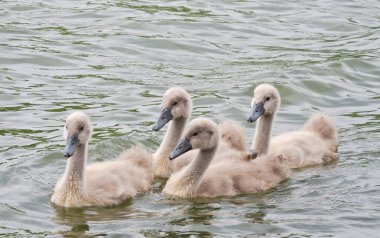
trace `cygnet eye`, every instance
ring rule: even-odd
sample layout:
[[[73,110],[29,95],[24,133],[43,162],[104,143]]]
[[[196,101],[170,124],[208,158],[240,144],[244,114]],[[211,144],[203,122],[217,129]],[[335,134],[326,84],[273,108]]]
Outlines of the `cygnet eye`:
[[[197,136],[198,134],[198,132],[194,132],[193,135],[193,136]]]
[[[270,96],[267,96],[265,100],[268,101],[270,100]]]
[[[82,125],[80,128],[80,130],[81,132],[84,128]]]
[[[178,103],[176,100],[173,104],[173,106],[177,105]]]

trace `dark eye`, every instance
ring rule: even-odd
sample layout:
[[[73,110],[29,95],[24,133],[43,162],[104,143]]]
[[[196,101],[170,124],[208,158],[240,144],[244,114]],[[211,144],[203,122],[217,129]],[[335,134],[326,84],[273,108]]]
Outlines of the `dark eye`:
[[[65,127],[67,130],[67,125]]]
[[[82,125],[80,128],[80,130],[81,132],[84,128]]]
[[[192,136],[197,136],[198,134],[198,132],[196,132],[192,134],[194,135]]]
[[[270,97],[268,95],[265,100],[268,101],[270,100]]]
[[[177,105],[179,103],[177,101],[173,103],[173,106]]]

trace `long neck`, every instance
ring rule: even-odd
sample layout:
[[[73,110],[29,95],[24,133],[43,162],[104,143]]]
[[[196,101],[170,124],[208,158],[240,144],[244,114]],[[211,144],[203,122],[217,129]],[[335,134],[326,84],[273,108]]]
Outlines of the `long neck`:
[[[256,151],[258,155],[266,154],[268,151],[270,142],[272,127],[274,117],[274,114],[269,115],[265,115],[261,116],[257,122],[255,135],[254,140],[253,140],[251,149],[255,150]]]
[[[178,143],[180,139],[186,123],[188,118],[181,117],[173,120],[170,122],[168,130],[159,148],[155,154],[154,157],[155,171],[158,176],[168,177],[171,172],[170,166],[169,155],[174,149]]]
[[[199,150],[198,154],[191,164],[186,170],[181,177],[181,178],[178,183],[181,187],[186,188],[185,190],[191,195],[194,191],[195,192],[198,187],[199,186],[204,173],[207,169],[214,156],[217,149],[217,146],[214,147],[206,150]]]
[[[73,195],[81,195],[83,194],[84,176],[84,169],[86,164],[87,156],[87,142],[86,144],[82,144],[78,145],[75,151],[74,155],[69,158],[67,164],[64,177],[64,185],[66,193],[69,193]]]

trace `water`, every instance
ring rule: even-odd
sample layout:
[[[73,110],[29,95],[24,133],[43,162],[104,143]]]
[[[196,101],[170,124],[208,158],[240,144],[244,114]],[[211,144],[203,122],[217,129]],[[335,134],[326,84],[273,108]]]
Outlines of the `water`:
[[[280,2],[276,1],[247,2],[243,1],[99,1],[0,1],[0,24],[0,235],[7,237],[107,236],[112,237],[212,237],[378,237],[380,220],[380,157],[380,6],[378,1],[335,1],[329,0]],[[166,89],[174,85],[181,85],[189,91],[194,100],[194,117],[204,115],[218,121],[224,118],[236,119],[246,127],[249,140],[254,136],[254,125],[245,123],[254,86],[264,82],[274,84],[280,91],[283,99],[274,130],[276,134],[299,128],[312,112],[322,111],[334,118],[339,128],[339,162],[328,166],[310,168],[294,173],[291,178],[276,189],[263,194],[210,199],[187,200],[170,198],[161,194],[163,181],[156,181],[151,192],[113,208],[63,209],[51,205],[50,198],[54,184],[63,173],[66,162],[62,154],[64,143],[62,136],[63,123],[68,114],[75,110],[83,110],[90,116],[95,129],[89,152],[90,162],[112,159],[124,149],[136,144],[144,146],[153,151],[157,148],[166,130],[154,133],[151,128],[158,115],[161,96]]]

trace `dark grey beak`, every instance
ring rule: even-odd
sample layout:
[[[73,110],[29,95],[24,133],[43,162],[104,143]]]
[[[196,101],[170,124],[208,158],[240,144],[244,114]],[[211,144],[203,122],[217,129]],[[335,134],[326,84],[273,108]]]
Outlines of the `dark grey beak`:
[[[192,146],[190,142],[186,137],[185,139],[183,139],[171,153],[169,156],[169,159],[172,160],[181,155],[190,150],[192,150]]]
[[[64,149],[64,156],[67,158],[71,157],[74,153],[77,147],[78,141],[78,135],[76,134],[72,136],[71,136],[67,139],[67,143]]]
[[[162,112],[159,118],[156,123],[152,129],[155,131],[157,131],[159,130],[174,117],[173,116],[171,113],[171,109],[167,108],[165,108]]]
[[[247,120],[249,122],[253,122],[257,120],[265,111],[264,107],[264,103],[263,102],[259,102],[255,104],[254,105],[252,111],[252,113]]]
[[[250,149],[251,155],[252,155],[252,159],[256,159],[258,156],[258,152],[254,149]]]

